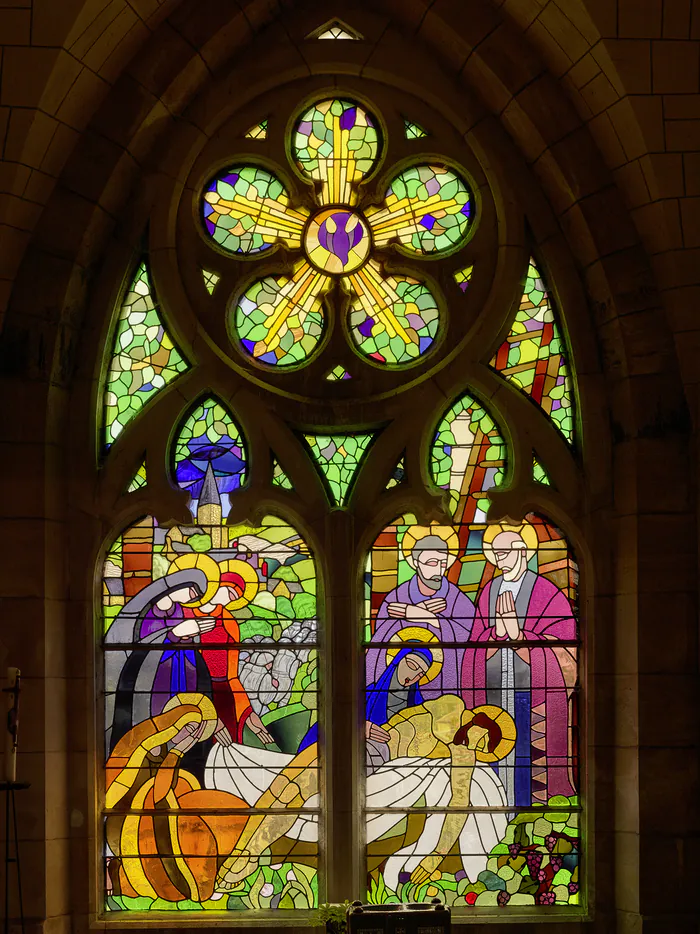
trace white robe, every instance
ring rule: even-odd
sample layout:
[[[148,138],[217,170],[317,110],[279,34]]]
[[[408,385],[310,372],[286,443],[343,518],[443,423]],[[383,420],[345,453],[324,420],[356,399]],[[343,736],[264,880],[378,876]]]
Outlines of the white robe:
[[[392,760],[377,769],[367,780],[366,808],[392,808],[388,811],[367,814],[367,843],[374,841],[385,835],[406,816],[406,811],[424,796],[426,808],[439,808],[448,806],[452,794],[450,782],[450,760],[419,757],[405,757]],[[471,882],[487,867],[489,853],[504,837],[508,822],[507,813],[489,813],[486,809],[483,813],[470,813],[459,836],[460,859]],[[384,871],[384,881],[394,892],[398,889],[400,872],[411,873],[425,856],[435,851],[446,816],[445,812],[428,815],[422,832],[417,841],[389,856]],[[470,806],[476,808],[502,807],[507,805],[505,790],[498,776],[489,767],[477,764],[473,771],[470,792]]]
[[[366,796],[366,843],[378,840],[404,819],[407,811],[424,797],[427,808],[447,807],[451,796],[450,760],[419,757],[402,757],[385,763],[367,778]],[[210,752],[205,769],[205,787],[233,793],[252,807],[295,756],[236,744],[226,747],[216,743]],[[485,809],[484,813],[470,813],[459,836],[459,847],[464,868],[472,883],[485,868],[492,848],[504,838],[508,820],[507,813],[489,813],[486,808],[508,806],[503,783],[490,767],[477,764],[473,770],[470,794],[470,807]],[[388,857],[383,878],[392,890],[397,891],[400,872],[412,872],[425,856],[434,852],[446,817],[445,812],[428,815],[418,840]],[[318,814],[301,815],[285,836],[310,842],[318,841]],[[306,801],[306,808],[319,808],[320,796],[316,793]],[[390,808],[377,814],[370,809]]]

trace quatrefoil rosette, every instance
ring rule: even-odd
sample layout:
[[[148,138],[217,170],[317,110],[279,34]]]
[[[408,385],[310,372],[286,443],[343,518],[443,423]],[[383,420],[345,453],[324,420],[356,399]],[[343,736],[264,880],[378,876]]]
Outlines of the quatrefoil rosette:
[[[358,352],[378,364],[400,366],[413,363],[429,351],[439,334],[440,308],[434,292],[418,277],[384,274],[382,251],[394,244],[406,255],[418,259],[435,258],[455,251],[469,239],[474,223],[474,199],[463,177],[444,164],[415,164],[395,174],[380,205],[368,203],[358,186],[376,169],[381,155],[382,139],[376,118],[352,100],[327,99],[310,106],[296,121],[291,142],[291,159],[300,176],[313,181],[316,210],[293,206],[284,184],[269,170],[256,165],[235,165],[218,174],[205,188],[201,204],[205,231],[223,251],[237,256],[261,254],[280,243],[299,254],[289,275],[270,275],[257,279],[232,301],[229,326],[242,351],[261,364],[279,367],[300,365],[312,355],[324,333],[324,298],[339,278],[350,298],[347,330]]]

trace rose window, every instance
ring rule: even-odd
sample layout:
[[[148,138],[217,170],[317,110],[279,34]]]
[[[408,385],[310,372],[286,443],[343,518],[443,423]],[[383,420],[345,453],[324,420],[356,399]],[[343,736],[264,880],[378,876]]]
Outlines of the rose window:
[[[330,99],[315,103],[298,118],[292,136],[290,158],[297,173],[311,186],[315,209],[294,202],[278,175],[257,165],[236,164],[217,175],[206,188],[201,204],[205,231],[224,253],[255,258],[279,244],[289,251],[292,259],[290,272],[257,277],[232,299],[228,323],[235,342],[242,352],[263,365],[283,367],[303,364],[316,350],[324,334],[327,313],[324,304],[337,282],[348,297],[347,332],[357,352],[379,365],[405,366],[417,360],[432,349],[440,328],[441,300],[417,267],[413,275],[389,273],[387,266],[398,250],[405,261],[442,257],[465,245],[474,228],[474,200],[467,182],[457,171],[440,162],[414,164],[395,173],[379,201],[367,184],[382,160],[383,140],[377,118],[350,100]]]

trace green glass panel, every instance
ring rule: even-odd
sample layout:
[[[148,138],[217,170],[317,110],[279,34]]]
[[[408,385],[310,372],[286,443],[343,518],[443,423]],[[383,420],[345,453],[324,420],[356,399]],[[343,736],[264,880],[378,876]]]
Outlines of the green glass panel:
[[[362,38],[360,34],[350,27],[338,20],[335,20],[328,23],[311,33],[307,38],[311,39],[330,40],[358,40]]]
[[[293,485],[286,474],[281,467],[277,460],[273,460],[273,485],[289,490],[293,490]]]
[[[451,251],[466,243],[473,221],[474,202],[466,182],[451,169],[443,165],[429,165],[410,166],[394,178],[386,193],[384,205],[368,210],[367,214],[376,246],[385,247],[397,239],[403,247],[413,252],[425,255],[437,255]]]
[[[220,276],[214,272],[202,269],[202,271],[205,287],[211,296],[213,293],[220,279]]]
[[[407,139],[417,139],[425,137],[429,134],[425,131],[421,126],[414,122],[408,120],[404,120],[405,135]]]
[[[304,435],[316,464],[328,485],[332,501],[337,505],[343,505],[354,480],[359,466],[370,443],[375,436],[374,432],[361,434]]]
[[[113,443],[126,426],[151,399],[178,375],[190,368],[175,346],[161,318],[145,262],[141,262],[121,306],[116,326],[112,355],[106,380],[104,399],[104,443],[107,448]]]
[[[371,171],[377,160],[379,149],[379,138],[376,119],[353,101],[334,99],[326,99],[315,104],[301,115],[296,125],[292,139],[292,156],[299,170],[306,176],[322,183],[320,198],[322,204],[354,204],[357,199],[356,184]]]
[[[293,268],[290,276],[280,275],[258,279],[242,294],[232,312],[233,329],[236,333],[242,350],[260,363],[281,367],[300,364],[313,353],[323,335],[324,325],[323,298],[332,285],[332,280],[311,267],[305,260],[301,260]]]
[[[432,347],[438,333],[440,318],[437,300],[432,291],[423,283],[413,278],[384,274],[379,263],[371,259],[364,267],[350,277],[350,286],[354,296],[350,309],[348,321],[351,338],[361,353],[382,364],[407,364],[415,361]]]
[[[535,261],[531,259],[528,268],[523,295],[509,334],[490,362],[492,367],[526,394],[544,411],[569,443],[573,443],[574,435],[573,412],[573,397],[570,372],[563,338],[553,301]]]
[[[234,254],[252,254],[263,252],[280,241],[293,250],[300,247],[302,233],[308,214],[305,210],[291,209],[289,197],[282,182],[275,176],[261,167],[250,165],[235,165],[222,170],[206,187],[201,200],[202,218],[206,233],[221,249]]]
[[[147,484],[147,478],[145,460],[140,466],[130,483],[127,489],[129,493],[134,492],[146,486]]]
[[[533,478],[535,481],[544,485],[551,486],[552,484],[547,472],[539,462],[536,456],[533,453]]]
[[[438,425],[431,450],[431,466],[433,479],[437,486],[449,491],[455,518],[459,521],[485,521],[489,503],[488,492],[503,482],[506,464],[506,445],[492,418],[474,398],[465,394],[445,414]]]
[[[326,376],[325,379],[330,381],[347,380],[352,378],[346,369],[340,365],[336,365]]]

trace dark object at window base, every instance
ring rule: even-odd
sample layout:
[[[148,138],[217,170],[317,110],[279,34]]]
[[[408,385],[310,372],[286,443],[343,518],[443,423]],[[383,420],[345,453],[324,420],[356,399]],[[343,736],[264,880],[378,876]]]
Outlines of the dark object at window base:
[[[451,910],[436,898],[432,903],[409,903],[381,905],[366,905],[356,902],[348,908],[347,919],[347,934],[448,934],[451,930]]]

